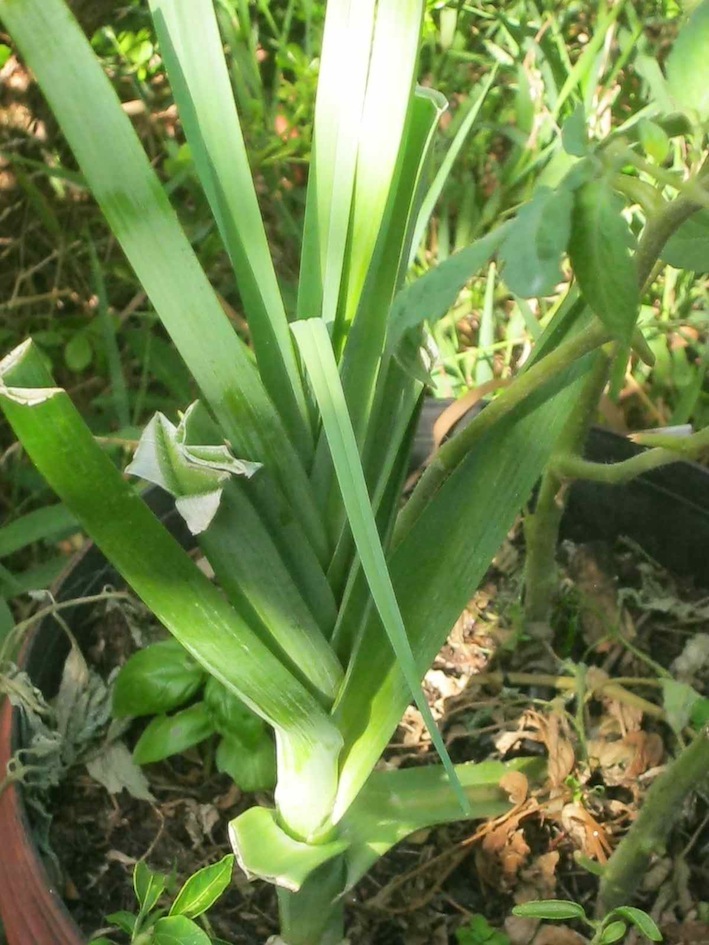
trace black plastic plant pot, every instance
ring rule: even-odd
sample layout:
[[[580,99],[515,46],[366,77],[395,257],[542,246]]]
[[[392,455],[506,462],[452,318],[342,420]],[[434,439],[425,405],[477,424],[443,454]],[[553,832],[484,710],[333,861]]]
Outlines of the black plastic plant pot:
[[[580,482],[572,487],[561,535],[579,542],[600,539],[613,540],[623,534],[638,543],[650,556],[677,574],[692,577],[700,584],[709,584],[709,471],[697,465],[678,463],[643,476],[626,485],[610,487]],[[11,785],[0,797],[0,911],[9,945],[80,945],[85,939],[48,877],[32,837],[19,785]],[[49,699],[57,692],[69,646],[65,634],[57,631],[57,622],[48,618],[29,634],[21,653],[21,665]],[[54,590],[56,599],[67,601],[99,592],[106,586],[121,583],[96,547],[90,545],[72,564]],[[621,436],[595,429],[588,442],[587,457],[600,462],[616,462],[635,454],[640,449]],[[24,744],[21,715],[6,700],[0,709],[0,772],[4,772],[8,760]],[[171,499],[155,488],[146,495],[149,503],[186,548],[194,543],[176,513]],[[416,445],[416,459],[425,458],[432,446],[431,430],[433,421],[442,408],[439,401],[425,408]],[[80,643],[88,614],[80,605],[63,611]]]

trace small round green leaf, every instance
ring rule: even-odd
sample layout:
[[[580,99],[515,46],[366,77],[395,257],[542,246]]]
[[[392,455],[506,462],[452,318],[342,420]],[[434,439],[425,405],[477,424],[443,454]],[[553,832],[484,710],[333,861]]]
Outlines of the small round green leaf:
[[[180,915],[175,915],[162,918],[157,921],[152,931],[152,945],[211,945],[210,937],[199,926],[186,916]]]
[[[186,881],[177,895],[170,909],[170,915],[183,915],[190,918],[194,918],[206,912],[219,898],[229,885],[231,880],[235,858],[233,854],[229,854],[217,863],[203,868],[196,872]]]
[[[113,697],[113,712],[116,717],[148,715],[168,712],[183,704],[196,694],[205,677],[204,671],[176,640],[167,640],[149,646],[133,655],[122,668],[116,680]]]
[[[709,0],[702,0],[682,28],[675,42],[667,62],[667,78],[670,94],[682,109],[692,111],[703,121],[709,120],[709,57],[707,53],[709,46]]]
[[[608,923],[604,928],[601,934],[600,940],[600,945],[610,945],[621,940],[624,936],[628,927],[624,921],[616,920]]]
[[[694,728],[699,729],[709,722],[709,698],[703,698],[694,704],[691,715],[691,722]]]
[[[215,732],[211,717],[204,703],[200,702],[171,716],[161,715],[154,718],[147,726],[135,747],[133,754],[134,759],[139,765],[155,762],[184,751],[211,736]]]
[[[93,349],[88,334],[84,331],[75,333],[64,348],[64,359],[67,367],[72,371],[78,373],[83,371],[90,365],[93,358]]]
[[[516,916],[554,920],[585,919],[585,913],[582,907],[573,901],[563,900],[542,900],[533,902],[529,902],[515,906],[512,911]]]
[[[643,936],[651,941],[656,942],[662,941],[662,934],[654,921],[647,913],[640,909],[628,906],[624,906],[614,909],[611,915],[618,915],[634,925]]]
[[[648,119],[644,119],[639,122],[638,129],[638,133],[640,142],[647,155],[660,164],[664,163],[669,154],[671,145],[669,137],[663,128],[656,123]]]
[[[125,910],[112,913],[106,916],[106,921],[127,934],[132,935],[137,921],[137,916]]]

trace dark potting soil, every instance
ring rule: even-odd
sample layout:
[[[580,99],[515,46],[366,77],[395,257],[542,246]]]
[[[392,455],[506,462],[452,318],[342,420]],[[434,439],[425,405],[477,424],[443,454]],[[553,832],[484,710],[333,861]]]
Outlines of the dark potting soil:
[[[566,546],[562,592],[555,618],[557,656],[628,682],[628,702],[594,695],[579,713],[573,689],[554,686],[544,673],[535,674],[518,639],[519,550],[511,541],[453,630],[424,684],[455,761],[478,760],[503,753],[548,755],[550,779],[543,787],[522,786],[511,815],[489,825],[463,823],[421,832],[388,853],[350,896],[348,935],[353,945],[446,945],[474,915],[484,915],[492,927],[504,928],[512,945],[528,945],[534,929],[508,918],[513,903],[532,898],[567,898],[583,903],[591,915],[597,880],[582,864],[589,861],[601,864],[636,814],[648,786],[678,745],[662,714],[662,672],[668,670],[706,697],[709,687],[709,629],[709,594],[672,578],[629,545]],[[61,888],[70,911],[87,936],[107,926],[107,913],[136,909],[131,877],[135,863],[142,859],[154,870],[175,871],[177,882],[229,852],[227,822],[255,802],[268,803],[269,797],[244,796],[226,777],[214,772],[209,751],[202,748],[145,769],[154,801],[137,800],[125,792],[112,796],[79,766],[53,795],[52,846],[62,866]],[[679,819],[666,854],[658,857],[638,894],[637,904],[653,913],[670,942],[709,941],[709,865],[709,803],[700,793]],[[236,868],[231,889],[209,913],[212,934],[236,945],[261,945],[277,930],[274,890],[269,884],[251,883]],[[135,627],[114,608],[109,621],[96,621],[87,656],[105,675],[134,651]],[[420,715],[410,707],[392,741],[385,764],[398,766],[435,762]],[[571,928],[555,928],[557,945],[583,942]],[[586,688],[597,686],[601,677],[587,676]]]

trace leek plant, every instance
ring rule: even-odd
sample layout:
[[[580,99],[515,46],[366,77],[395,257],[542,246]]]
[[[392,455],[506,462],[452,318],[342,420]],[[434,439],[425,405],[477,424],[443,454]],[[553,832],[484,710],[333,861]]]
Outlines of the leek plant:
[[[212,582],[155,518],[135,488],[106,457],[63,390],[56,388],[36,347],[28,340],[0,362],[0,405],[36,466],[108,558],[189,655],[181,698],[207,683],[198,733],[214,725],[227,740],[242,727],[229,715],[253,715],[273,730],[276,753],[275,807],[254,806],[232,822],[229,836],[242,869],[277,885],[282,940],[290,945],[331,945],[343,939],[343,895],[391,845],[426,825],[502,813],[510,804],[499,786],[504,764],[452,765],[419,683],[549,461],[609,347],[643,344],[634,332],[639,296],[627,229],[613,195],[620,163],[616,152],[576,145],[569,172],[554,190],[542,189],[518,215],[409,285],[406,271],[419,246],[434,132],[445,101],[415,80],[425,0],[328,0],[295,311],[286,311],[248,163],[213,0],[149,0],[155,28],[196,170],[234,272],[253,343],[247,348],[229,323],[113,90],[63,0],[0,0],[0,15],[52,106],[87,182],[171,338],[200,387],[200,401],[186,408],[177,425],[159,414],[148,424],[128,472],[170,491],[215,574]],[[523,372],[479,417],[440,449],[402,509],[409,454],[428,373],[424,325],[444,316],[467,279],[498,255],[518,293],[543,294],[560,276],[559,264],[568,244],[581,286],[559,307]],[[442,764],[408,770],[379,770],[377,764],[406,706],[413,698],[424,716]],[[603,288],[610,259],[619,281]],[[656,240],[646,252],[656,260],[664,243]],[[125,682],[126,712],[135,707]]]

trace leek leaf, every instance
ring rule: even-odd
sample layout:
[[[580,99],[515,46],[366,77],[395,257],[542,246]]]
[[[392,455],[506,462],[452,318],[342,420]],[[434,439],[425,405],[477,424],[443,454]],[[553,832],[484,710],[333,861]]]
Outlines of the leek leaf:
[[[233,97],[217,21],[212,0],[190,0],[189,4],[172,0],[151,0],[150,4],[163,58],[193,159],[235,273],[262,379],[304,461],[308,462],[313,448],[312,433],[300,374],[256,196],[243,137]]]
[[[435,747],[450,777],[463,811],[467,812],[469,805],[455,775],[453,766],[420,684],[421,672],[415,661],[391,581],[371,505],[354,435],[327,330],[321,319],[297,322],[292,326],[320,411],[349,523],[360,560],[376,608],[379,613],[397,663],[422,715]]]
[[[0,406],[39,471],[133,589],[160,620],[205,669],[275,728],[280,774],[276,798],[283,818],[294,832],[307,837],[315,836],[328,822],[337,782],[337,760],[341,742],[340,735],[316,700],[255,635],[251,628],[162,526],[98,446],[64,391],[54,388],[39,351],[28,341],[0,362]]]

